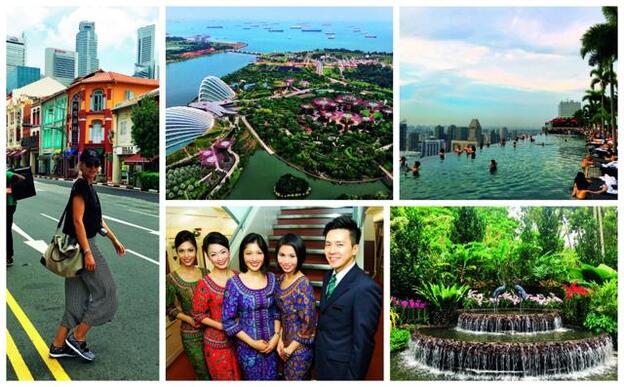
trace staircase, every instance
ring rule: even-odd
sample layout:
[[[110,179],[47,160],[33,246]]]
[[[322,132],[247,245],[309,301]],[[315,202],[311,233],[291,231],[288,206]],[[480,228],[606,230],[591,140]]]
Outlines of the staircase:
[[[276,257],[275,245],[282,236],[288,233],[295,233],[302,237],[306,248],[306,259],[302,267],[302,272],[307,276],[314,288],[315,298],[319,303],[324,273],[332,268],[327,264],[324,253],[324,238],[322,234],[325,225],[334,218],[343,215],[353,215],[353,207],[281,207],[280,213],[276,219],[276,223],[273,227],[273,234],[268,237],[270,256]],[[281,273],[276,258],[271,260],[271,270],[277,274]]]

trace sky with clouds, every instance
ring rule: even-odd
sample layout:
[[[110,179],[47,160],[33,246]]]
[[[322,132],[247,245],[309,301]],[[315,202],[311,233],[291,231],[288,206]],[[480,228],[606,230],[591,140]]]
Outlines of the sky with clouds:
[[[23,31],[26,35],[27,55],[26,61],[28,66],[39,67],[43,75],[45,60],[45,48],[50,47],[75,51],[75,41],[80,21],[86,20],[95,22],[95,29],[98,39],[98,57],[100,61],[100,67],[105,70],[118,72],[129,75],[134,74],[134,65],[137,53],[137,28],[155,23],[157,27],[156,33],[159,37],[159,11],[157,7],[144,8],[84,7],[40,7],[14,8],[10,7],[7,11],[7,35],[20,36]]]
[[[441,8],[402,8],[400,14],[400,77],[401,119],[406,119],[410,125],[454,124],[467,127],[471,118],[478,118],[484,127],[506,126],[512,128],[538,128],[557,115],[558,102],[568,99],[580,101],[590,83],[589,73],[591,69],[579,54],[581,37],[590,25],[605,22],[600,8]]]

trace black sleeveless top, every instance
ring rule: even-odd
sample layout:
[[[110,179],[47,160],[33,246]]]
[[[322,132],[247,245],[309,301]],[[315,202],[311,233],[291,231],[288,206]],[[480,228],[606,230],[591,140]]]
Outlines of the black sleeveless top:
[[[102,213],[99,199],[95,190],[85,179],[79,178],[74,184],[71,192],[68,206],[63,228],[64,233],[71,236],[76,237],[75,227],[73,221],[73,212],[72,203],[74,196],[79,195],[84,199],[85,205],[85,209],[83,217],[83,221],[87,238],[89,239],[95,236],[100,230],[102,226]]]

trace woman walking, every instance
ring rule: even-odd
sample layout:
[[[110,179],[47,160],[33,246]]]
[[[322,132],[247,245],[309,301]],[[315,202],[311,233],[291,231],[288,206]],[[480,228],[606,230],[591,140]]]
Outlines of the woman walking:
[[[194,370],[197,380],[209,380],[210,378],[204,358],[203,345],[203,331],[195,321],[192,315],[192,306],[194,290],[201,278],[208,274],[207,270],[197,266],[197,245],[194,234],[187,230],[182,230],[176,235],[174,243],[180,264],[180,268],[166,276],[166,294],[167,314],[171,321],[180,320],[180,333],[184,350]]]
[[[63,232],[78,241],[84,257],[84,269],[75,278],[65,278],[65,311],[50,349],[49,356],[54,358],[78,356],[87,361],[95,361],[95,354],[88,349],[86,340],[89,330],[94,326],[102,325],[113,320],[118,304],[116,292],[116,286],[106,261],[95,243],[98,232],[110,239],[118,255],[125,256],[125,248],[102,218],[102,212],[98,196],[92,184],[100,168],[100,159],[98,153],[88,148],[80,156],[78,166],[82,175],[77,179],[72,188],[64,224]]]
[[[310,378],[310,371],[313,359],[313,351],[316,326],[316,306],[313,289],[308,278],[300,271],[306,256],[306,250],[302,238],[297,235],[290,233],[281,237],[276,246],[278,266],[285,272],[278,278],[279,286],[277,292],[277,304],[282,324],[282,333],[277,347],[279,355],[284,362],[284,379],[289,380],[306,380]]]
[[[278,343],[281,325],[275,304],[276,280],[273,273],[267,272],[269,267],[269,257],[267,245],[263,237],[255,233],[250,233],[244,237],[239,250],[239,265],[241,273],[232,277],[227,281],[223,304],[222,320],[226,335],[237,337],[237,356],[244,380],[275,380],[277,376],[277,355],[275,351]]]
[[[211,232],[203,239],[202,250],[213,265],[213,270],[201,279],[195,289],[193,300],[193,316],[197,324],[204,327],[204,356],[210,376],[214,380],[240,380],[241,376],[232,339],[225,334],[222,322],[222,306],[226,283],[236,272],[229,269],[230,258],[229,241],[223,234],[216,232]]]

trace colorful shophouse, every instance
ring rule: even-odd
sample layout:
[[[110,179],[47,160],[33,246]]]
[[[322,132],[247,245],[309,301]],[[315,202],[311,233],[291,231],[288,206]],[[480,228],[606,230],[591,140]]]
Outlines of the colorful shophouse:
[[[113,132],[114,126],[112,108],[116,105],[157,88],[159,84],[158,80],[132,77],[118,73],[98,70],[92,73],[77,79],[67,88],[68,107],[67,124],[67,148],[62,152],[63,170],[65,177],[74,177],[77,172],[76,167],[79,154],[86,149],[93,149],[101,155],[102,175],[106,181],[111,181],[113,176]]]

